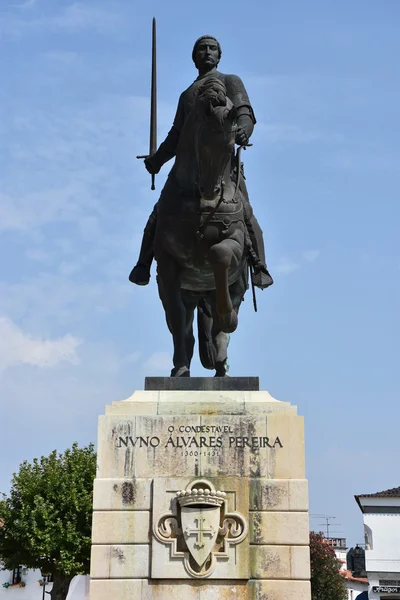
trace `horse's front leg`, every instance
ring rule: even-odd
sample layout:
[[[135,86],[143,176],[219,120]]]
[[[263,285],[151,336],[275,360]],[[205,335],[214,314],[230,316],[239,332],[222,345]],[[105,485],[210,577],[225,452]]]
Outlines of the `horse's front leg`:
[[[187,329],[187,318],[185,306],[182,299],[180,276],[179,267],[170,255],[165,252],[158,259],[157,269],[159,292],[166,314],[167,323],[173,338],[174,351],[173,358],[173,363],[174,367],[171,372],[171,376],[178,377],[186,377],[190,376],[189,366],[190,361],[187,355],[186,333]]]
[[[234,310],[230,295],[228,279],[230,266],[233,260],[237,265],[243,251],[243,247],[238,239],[230,238],[222,241],[210,248],[209,255],[209,261],[213,268],[216,292],[216,309],[220,330],[226,333],[230,333],[236,330],[238,323],[237,312]]]

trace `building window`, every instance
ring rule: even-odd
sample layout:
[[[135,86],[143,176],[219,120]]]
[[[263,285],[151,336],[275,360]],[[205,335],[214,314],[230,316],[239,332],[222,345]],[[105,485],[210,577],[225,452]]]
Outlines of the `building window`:
[[[13,570],[12,575],[12,585],[18,584],[21,582],[22,576],[22,566],[19,566]]]
[[[373,550],[373,537],[371,528],[364,524],[365,547],[366,551]]]

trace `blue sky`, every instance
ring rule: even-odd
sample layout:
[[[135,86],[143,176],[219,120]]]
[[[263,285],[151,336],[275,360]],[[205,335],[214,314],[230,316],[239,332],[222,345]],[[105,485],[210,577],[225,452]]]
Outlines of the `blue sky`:
[[[179,0],[141,2],[122,0],[0,0],[0,109],[0,255],[0,489],[7,490],[11,474],[22,460],[95,439],[98,415],[110,401],[126,398],[143,386],[144,375],[169,374],[171,345],[154,281],[146,289],[133,286],[126,280],[137,256],[142,231],[157,194],[149,190],[149,176],[135,156],[147,152],[151,17],[158,17],[159,83],[159,141],[171,126],[179,95],[197,76],[190,55],[195,39],[206,32],[218,36],[224,52],[219,70],[238,74],[245,83],[258,121],[252,140],[254,145],[244,156],[250,199],[263,229],[274,286],[259,295],[259,313],[254,315],[249,294],[242,308],[240,327],[230,342],[231,375],[260,375],[261,385],[276,398],[294,403],[306,419],[307,468],[312,512],[336,516],[338,534],[346,535],[350,544],[363,541],[362,519],[352,495],[397,486],[399,397],[400,278],[399,221],[400,127],[399,6],[398,0],[373,1],[223,1],[197,9]],[[166,165],[156,184],[159,192],[169,169]],[[193,374],[204,374],[196,357]]]

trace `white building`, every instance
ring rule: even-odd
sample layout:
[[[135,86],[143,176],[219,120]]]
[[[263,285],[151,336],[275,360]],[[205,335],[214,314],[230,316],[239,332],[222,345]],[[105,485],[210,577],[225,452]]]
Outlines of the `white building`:
[[[52,583],[47,583],[45,588],[39,583],[44,581],[39,570],[30,570],[20,567],[11,571],[0,571],[0,600],[43,600],[43,595],[45,600],[49,600],[50,596],[43,591],[51,591],[52,587]],[[71,582],[68,595],[67,600],[89,600],[89,576],[77,576]]]
[[[346,538],[330,537],[325,538],[326,542],[335,552],[336,557],[342,564],[346,565],[347,543]]]
[[[369,600],[400,599],[400,487],[377,493],[354,496],[363,514],[366,549],[366,567],[369,583]]]
[[[346,579],[346,585],[348,597],[348,600],[365,600],[363,599],[369,597],[364,595],[368,593],[368,578],[356,577],[349,570],[344,568],[342,571]]]
[[[326,539],[327,544],[334,549],[336,557],[340,562],[342,566],[341,568],[341,572],[344,576],[346,580],[347,596],[348,600],[357,600],[362,593],[368,591],[368,580],[366,577],[358,576],[349,569],[347,563],[347,547],[346,538],[333,538],[331,537]]]

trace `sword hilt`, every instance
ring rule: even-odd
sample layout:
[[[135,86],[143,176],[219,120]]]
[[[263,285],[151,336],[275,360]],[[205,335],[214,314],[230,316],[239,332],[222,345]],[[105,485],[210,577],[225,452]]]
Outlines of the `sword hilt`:
[[[151,190],[155,191],[155,174],[151,174]],[[149,154],[147,155],[141,155],[135,157],[138,159],[146,159],[153,155]]]

